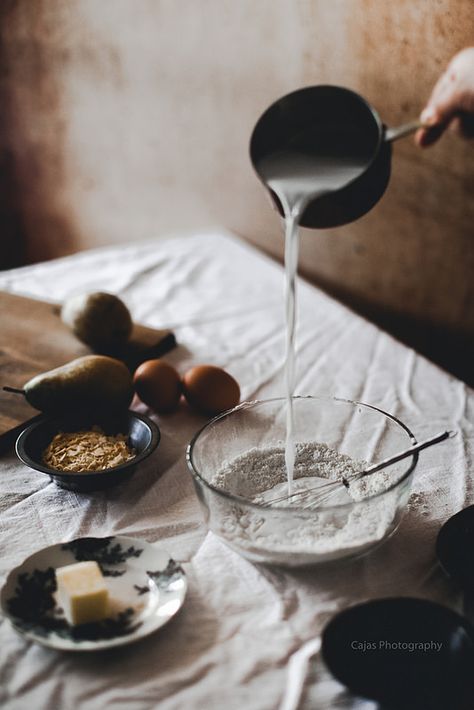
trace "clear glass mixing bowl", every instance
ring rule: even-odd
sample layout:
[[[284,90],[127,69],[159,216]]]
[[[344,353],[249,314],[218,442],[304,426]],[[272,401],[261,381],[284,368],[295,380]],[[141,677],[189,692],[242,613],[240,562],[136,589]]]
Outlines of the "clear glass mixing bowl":
[[[210,529],[230,547],[252,561],[295,567],[363,554],[379,544],[395,531],[399,524],[409,495],[411,480],[418,458],[416,454],[381,471],[361,499],[353,500],[343,487],[325,503],[314,509],[306,509],[303,498],[295,497],[291,505],[284,501],[277,507],[268,507],[251,499],[262,493],[263,477],[250,478],[244,469],[216,482],[215,477],[230,461],[254,448],[284,446],[286,434],[286,402],[283,398],[244,403],[210,421],[194,437],[187,449],[187,462]],[[416,443],[414,436],[404,424],[393,416],[373,406],[343,399],[307,396],[294,398],[295,438],[296,445],[314,442],[323,443],[359,462],[375,463]]]

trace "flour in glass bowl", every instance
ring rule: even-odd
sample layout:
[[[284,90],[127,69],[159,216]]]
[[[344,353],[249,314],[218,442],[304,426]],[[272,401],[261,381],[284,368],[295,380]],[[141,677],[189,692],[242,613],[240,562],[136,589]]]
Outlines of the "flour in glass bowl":
[[[288,491],[285,458],[285,444],[270,447],[255,447],[224,463],[211,481],[215,487],[253,503],[271,505],[263,509],[230,506],[223,520],[221,534],[232,544],[245,548],[251,553],[265,552],[266,557],[272,553],[275,561],[285,564],[300,564],[303,558],[310,556],[312,561],[337,558],[364,551],[391,532],[397,515],[399,492],[394,490],[376,498],[368,499],[388,489],[396,480],[388,471],[380,471],[351,484],[348,491],[342,484],[320,509],[301,511],[302,501],[309,501],[310,497],[300,496],[286,499]],[[365,468],[368,464],[363,461],[356,461],[322,443],[296,443],[294,470],[294,492],[305,489],[315,488],[328,482],[351,476]],[[285,526],[284,510],[278,515],[277,510],[279,506],[295,508],[295,516],[287,512]],[[283,501],[272,504],[272,500],[284,497]]]

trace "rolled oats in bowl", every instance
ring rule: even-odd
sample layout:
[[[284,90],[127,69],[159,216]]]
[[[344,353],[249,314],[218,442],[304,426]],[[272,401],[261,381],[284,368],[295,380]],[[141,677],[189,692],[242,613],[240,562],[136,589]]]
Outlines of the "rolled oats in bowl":
[[[136,451],[128,445],[126,434],[107,435],[99,426],[95,425],[89,430],[83,430],[71,432],[58,432],[44,451],[42,458],[43,464],[56,470],[80,472],[104,470],[118,466],[134,458]]]
[[[111,487],[129,479],[146,458],[154,452],[160,442],[160,430],[148,416],[129,410],[115,412],[91,413],[78,411],[59,417],[43,415],[38,417],[20,433],[16,442],[15,449],[20,460],[34,471],[47,475],[59,487],[79,492],[89,492]]]

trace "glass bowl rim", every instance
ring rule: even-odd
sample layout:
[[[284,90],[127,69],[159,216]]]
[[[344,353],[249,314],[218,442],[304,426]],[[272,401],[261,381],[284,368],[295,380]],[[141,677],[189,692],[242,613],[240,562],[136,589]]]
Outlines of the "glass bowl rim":
[[[358,501],[352,501],[338,505],[320,506],[316,509],[312,510],[305,509],[298,506],[281,506],[277,508],[262,504],[253,502],[241,496],[235,495],[218,488],[207,481],[193,464],[193,454],[196,443],[204,432],[219,421],[241,410],[248,409],[260,405],[286,401],[286,397],[275,397],[266,399],[245,401],[234,407],[214,417],[198,430],[191,440],[186,449],[186,463],[193,477],[213,492],[232,502],[245,505],[260,511],[290,511],[294,513],[336,510],[340,511],[346,509],[354,508],[363,503],[383,496],[396,488],[412,474],[417,464],[419,455],[417,451],[412,455],[409,467],[399,479],[386,489]],[[292,400],[308,400],[344,403],[362,407],[379,413],[396,424],[408,435],[412,445],[417,443],[416,438],[409,428],[398,418],[376,406],[355,400],[345,398],[319,395],[294,395]]]

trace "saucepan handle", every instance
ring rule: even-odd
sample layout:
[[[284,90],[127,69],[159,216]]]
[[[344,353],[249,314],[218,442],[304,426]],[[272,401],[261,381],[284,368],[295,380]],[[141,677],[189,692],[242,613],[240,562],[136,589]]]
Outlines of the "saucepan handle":
[[[419,120],[415,120],[397,127],[391,128],[386,128],[384,135],[384,140],[387,142],[391,142],[415,132],[420,128],[424,126],[423,122]]]

